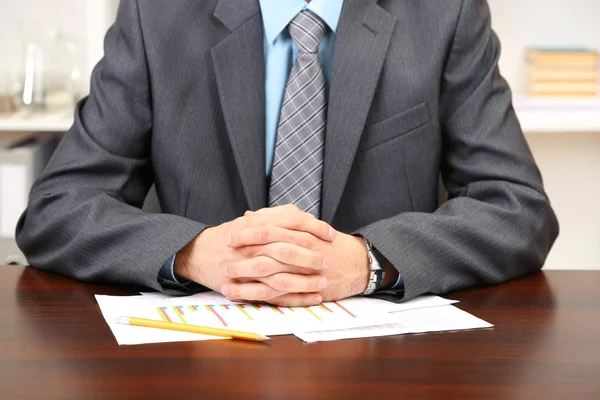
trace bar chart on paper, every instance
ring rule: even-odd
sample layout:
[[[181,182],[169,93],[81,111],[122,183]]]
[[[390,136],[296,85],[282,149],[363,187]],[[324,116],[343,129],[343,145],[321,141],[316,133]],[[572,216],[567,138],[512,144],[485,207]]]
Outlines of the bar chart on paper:
[[[150,316],[144,311],[145,317],[169,322],[257,332],[267,335],[287,334],[299,330],[312,330],[325,329],[331,326],[355,327],[373,323],[373,314],[369,312],[368,307],[355,306],[350,309],[337,302],[327,303],[309,307],[280,307],[263,304],[240,304],[236,303],[214,304],[176,304],[168,303],[154,306]],[[382,324],[388,317],[382,313],[379,319]]]
[[[357,297],[306,307],[281,307],[265,304],[252,304],[232,302],[217,292],[205,292],[183,297],[176,297],[154,292],[135,296],[116,296],[96,295],[97,302],[104,317],[119,344],[124,345],[185,341],[220,340],[224,338],[201,334],[118,324],[115,320],[123,316],[143,318],[180,324],[205,326],[251,332],[270,336],[278,335],[341,330],[354,328],[382,326],[398,320],[392,315],[396,312],[416,308],[423,308],[451,304],[455,301],[429,296],[399,304],[363,297]]]

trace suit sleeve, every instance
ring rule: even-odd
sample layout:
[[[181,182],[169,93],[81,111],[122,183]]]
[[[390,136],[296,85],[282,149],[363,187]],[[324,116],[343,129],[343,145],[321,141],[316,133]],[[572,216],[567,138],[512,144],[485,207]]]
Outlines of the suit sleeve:
[[[541,268],[558,232],[558,224],[542,185],[542,181],[513,109],[510,90],[504,79],[500,76],[497,64],[500,52],[499,40],[491,29],[489,9],[485,0],[464,0],[449,55],[446,62],[441,93],[440,116],[443,138],[442,177],[450,199],[433,213],[406,213],[374,223],[359,230],[399,271],[405,283],[405,300],[424,293],[440,294],[474,285],[499,283]]]
[[[117,21],[107,34],[105,41],[105,56],[93,71],[90,96],[77,105],[74,126],[64,137],[44,172],[32,188],[28,206],[17,226],[17,242],[31,264],[39,268],[86,281],[141,285],[173,293],[184,291],[183,286],[170,287],[159,282],[159,272],[164,263],[201,232],[206,225],[174,215],[145,213],[140,209],[154,178],[150,157],[152,117],[149,78],[136,0],[125,0],[120,3]]]

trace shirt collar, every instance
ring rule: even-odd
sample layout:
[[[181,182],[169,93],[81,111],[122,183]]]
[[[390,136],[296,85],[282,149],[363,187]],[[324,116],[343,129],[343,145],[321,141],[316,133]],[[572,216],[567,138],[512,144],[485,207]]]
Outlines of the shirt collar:
[[[309,9],[320,17],[329,27],[334,32],[336,32],[344,0],[311,0],[309,4],[304,0],[259,0],[266,38],[269,43],[273,43],[280,34],[286,28],[296,15],[304,9]]]

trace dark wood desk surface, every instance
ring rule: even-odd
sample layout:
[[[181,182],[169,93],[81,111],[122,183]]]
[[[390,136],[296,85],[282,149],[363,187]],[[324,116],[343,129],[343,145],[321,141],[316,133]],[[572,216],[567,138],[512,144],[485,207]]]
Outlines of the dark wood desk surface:
[[[529,276],[498,287],[465,291],[447,296],[460,300],[459,307],[497,325],[491,329],[305,344],[293,336],[277,337],[268,345],[234,341],[219,341],[118,347],[94,300],[93,294],[132,294],[133,290],[85,284],[22,267],[0,267],[0,398],[146,398],[327,399],[336,398],[385,399],[450,398],[473,399],[600,399],[600,272],[547,272]]]

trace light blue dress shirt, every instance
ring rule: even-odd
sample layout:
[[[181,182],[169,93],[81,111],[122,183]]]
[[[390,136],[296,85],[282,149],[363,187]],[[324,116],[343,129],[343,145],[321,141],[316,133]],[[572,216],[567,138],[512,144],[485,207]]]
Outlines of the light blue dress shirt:
[[[327,85],[330,80],[337,26],[340,18],[343,0],[312,0],[309,4],[304,0],[260,0],[260,5],[264,29],[265,82],[266,112],[266,133],[265,137],[266,151],[266,176],[270,175],[272,166],[277,134],[280,112],[288,79],[297,53],[297,49],[287,28],[295,16],[305,9],[310,10],[316,14],[327,24],[328,28],[320,43],[319,50],[319,59],[322,65]],[[175,256],[172,256],[161,268],[159,275],[162,279],[178,282],[174,274],[173,267]]]
[[[337,29],[344,0],[312,0],[309,4],[304,0],[260,0],[260,4],[264,27],[264,43],[266,72],[265,77],[266,111],[266,175],[270,175],[272,166],[278,126],[281,108],[288,79],[297,54],[297,49],[287,28],[289,24],[302,10],[307,9],[319,16],[326,24],[328,28],[319,45],[319,57],[328,87],[330,80]]]
[[[265,137],[266,151],[266,159],[265,172],[267,177],[271,173],[280,113],[288,79],[297,54],[297,48],[287,28],[292,19],[303,10],[307,9],[318,15],[326,24],[328,28],[319,45],[319,56],[328,88],[330,80],[334,53],[336,33],[344,0],[313,0],[308,3],[304,0],[259,0],[264,28],[264,51],[265,61],[266,133]],[[175,256],[172,256],[163,266],[159,274],[161,278],[172,281],[179,282],[174,274],[173,267]],[[393,289],[398,287],[403,283],[400,275]]]

